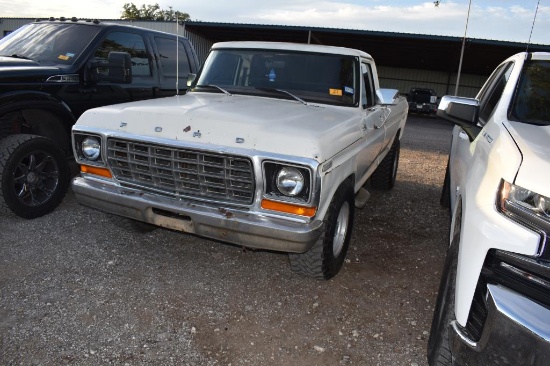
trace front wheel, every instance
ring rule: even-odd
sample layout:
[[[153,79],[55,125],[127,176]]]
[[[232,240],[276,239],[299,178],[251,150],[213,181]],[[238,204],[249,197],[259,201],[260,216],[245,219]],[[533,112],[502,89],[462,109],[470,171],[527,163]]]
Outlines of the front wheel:
[[[448,250],[439,289],[436,305],[433,316],[427,350],[428,362],[430,366],[450,366],[452,363],[452,355],[449,338],[451,323],[455,319],[455,294],[459,244],[460,238],[460,227],[454,234],[452,242]]]
[[[23,218],[34,218],[42,216],[54,210],[62,200],[69,186],[70,170],[65,153],[56,144],[53,140],[41,136],[20,134],[8,136],[0,141],[0,175],[1,179],[0,196],[0,212],[12,212]]]
[[[328,280],[337,274],[341,268],[347,253],[353,225],[354,213],[354,199],[352,187],[349,183],[344,183],[336,192],[331,201],[326,217],[324,231],[310,250],[304,253],[290,253],[289,257],[291,268],[294,272],[306,276],[315,278]]]

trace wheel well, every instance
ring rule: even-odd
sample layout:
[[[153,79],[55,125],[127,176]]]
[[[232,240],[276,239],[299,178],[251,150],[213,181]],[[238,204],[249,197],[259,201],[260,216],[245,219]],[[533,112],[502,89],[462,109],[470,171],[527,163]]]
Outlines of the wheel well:
[[[462,196],[458,196],[460,197],[457,197],[457,206],[455,209],[455,213],[452,220],[451,227],[452,229],[450,233],[450,239],[451,241],[456,232],[461,230],[462,224]]]
[[[67,116],[60,112],[48,108],[34,107],[32,108],[27,108],[13,109],[0,116],[0,138],[10,135],[19,134],[32,134],[47,137],[55,141],[67,154],[71,154],[70,126],[72,125],[72,120],[67,121]]]
[[[355,194],[355,188],[354,190],[355,182],[355,174],[351,174],[341,182],[337,189],[334,191],[333,196],[341,189],[343,189],[343,187],[348,186],[349,191],[350,189],[350,193],[353,197]]]
[[[345,184],[349,184],[352,190],[352,193],[354,193],[353,190],[353,188],[355,184],[355,174],[352,174],[350,175],[340,183],[340,185],[338,189]]]
[[[399,128],[394,137],[394,142],[396,138],[397,139],[399,140],[401,136],[401,132],[402,130],[403,129]]]

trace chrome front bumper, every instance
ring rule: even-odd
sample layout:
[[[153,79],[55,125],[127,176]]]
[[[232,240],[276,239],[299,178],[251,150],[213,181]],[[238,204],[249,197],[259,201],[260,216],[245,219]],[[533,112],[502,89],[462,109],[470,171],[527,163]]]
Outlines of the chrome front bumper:
[[[107,212],[167,228],[252,248],[299,253],[309,250],[320,236],[323,229],[323,222],[318,220],[306,223],[281,218],[277,218],[228,207],[209,205],[195,201],[176,200],[172,198],[147,193],[134,189],[121,187],[97,180],[77,177],[72,180],[72,188],[76,198],[79,203]]]
[[[487,291],[488,316],[479,342],[472,342],[456,322],[452,322],[450,336],[454,365],[550,365],[550,309],[539,304],[520,294],[500,285],[488,284]]]

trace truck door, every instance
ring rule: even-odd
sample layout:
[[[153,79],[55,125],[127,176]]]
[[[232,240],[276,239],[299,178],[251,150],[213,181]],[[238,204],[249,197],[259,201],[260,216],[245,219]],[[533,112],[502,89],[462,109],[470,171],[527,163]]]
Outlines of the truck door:
[[[126,102],[146,99],[150,99],[154,97],[154,87],[156,86],[155,75],[153,71],[152,55],[141,33],[136,33],[125,31],[113,31],[107,35],[93,54],[93,60],[107,62],[109,53],[112,52],[126,52],[130,54],[132,66],[132,82],[127,84],[102,80],[101,76],[109,76],[110,71],[108,67],[100,67],[98,71],[100,78],[97,84],[92,88],[80,92],[87,94],[87,98],[81,98],[81,112],[90,108],[100,106]]]
[[[361,122],[361,129],[363,134],[361,150],[357,157],[357,169],[358,181],[365,183],[367,171],[381,151],[385,135],[385,129],[383,128],[384,116],[384,110],[381,106],[376,105],[374,81],[371,67],[369,63],[364,62],[361,64],[362,80],[362,92],[361,94],[363,110],[363,116]]]

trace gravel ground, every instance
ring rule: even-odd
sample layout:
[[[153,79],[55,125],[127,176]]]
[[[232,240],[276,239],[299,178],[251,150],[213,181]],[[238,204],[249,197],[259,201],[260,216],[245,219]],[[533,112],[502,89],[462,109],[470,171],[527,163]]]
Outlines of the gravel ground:
[[[402,145],[398,182],[391,192],[374,191],[366,208],[357,212],[350,251],[342,271],[332,280],[324,282],[301,277],[291,272],[286,254],[249,250],[197,237],[161,229],[148,233],[133,232],[116,225],[117,219],[77,204],[71,191],[56,211],[42,218],[26,220],[11,216],[0,216],[0,364],[5,365],[136,365],[140,364],[175,365],[426,365],[425,351],[445,249],[450,217],[438,203],[449,145],[451,125],[434,118],[409,117]]]

